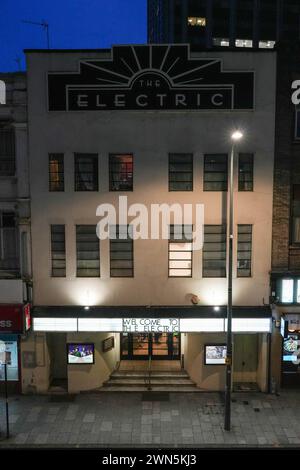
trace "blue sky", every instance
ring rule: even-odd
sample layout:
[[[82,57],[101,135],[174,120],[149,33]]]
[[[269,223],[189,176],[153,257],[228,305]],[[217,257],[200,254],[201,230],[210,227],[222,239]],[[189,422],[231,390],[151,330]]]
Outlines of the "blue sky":
[[[23,49],[28,48],[47,48],[46,34],[41,27],[29,24],[24,24],[22,20],[40,22],[44,20],[49,23],[50,41],[50,48],[94,48],[109,47],[113,44],[143,43],[147,42],[146,26],[147,10],[146,5],[148,0],[0,0],[0,72],[14,71],[19,69],[18,60],[20,59],[21,69],[25,70],[25,61]]]

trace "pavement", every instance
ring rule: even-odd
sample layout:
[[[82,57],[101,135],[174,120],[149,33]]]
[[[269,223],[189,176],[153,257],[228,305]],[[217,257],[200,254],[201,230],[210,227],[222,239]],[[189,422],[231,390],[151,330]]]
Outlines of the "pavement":
[[[140,393],[120,393],[84,394],[66,398],[43,396],[19,396],[11,397],[9,402],[11,438],[5,440],[5,401],[0,398],[0,447],[90,447],[172,447],[209,447],[213,446],[224,447],[300,447],[300,391],[286,391],[277,396],[258,393],[233,393],[232,412],[232,431],[224,431],[224,409],[223,396],[218,393],[169,393],[158,401],[150,397],[151,401]]]

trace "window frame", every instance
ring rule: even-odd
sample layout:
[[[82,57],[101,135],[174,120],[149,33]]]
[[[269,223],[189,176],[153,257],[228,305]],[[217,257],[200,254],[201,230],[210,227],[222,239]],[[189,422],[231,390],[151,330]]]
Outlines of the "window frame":
[[[92,224],[77,224],[75,225],[76,243],[76,278],[95,278],[97,279],[101,277],[101,271],[100,250],[100,241],[97,235],[96,230],[96,225]],[[95,235],[97,239],[97,243],[98,251],[97,249],[98,256],[99,257],[95,259],[98,261],[98,268],[80,268],[78,267],[79,261],[92,261],[93,259],[94,258],[88,259],[82,259],[78,257],[78,253],[81,251],[88,252],[93,252],[93,250],[87,250],[79,249],[78,246],[79,241],[78,240],[78,228],[80,227],[93,227],[95,232]],[[80,276],[79,271],[88,270],[91,269],[98,270],[98,274],[96,276],[95,274],[91,275],[81,275]],[[94,240],[93,243],[96,243],[96,240]],[[80,241],[80,243],[85,243],[81,241]],[[92,241],[87,242],[88,243]]]
[[[254,190],[254,153],[248,152],[240,152],[238,156],[238,191],[241,192],[253,192]],[[241,157],[243,157],[244,156],[251,156],[251,164],[250,162],[251,167],[251,171],[252,179],[250,180],[245,181],[241,181],[240,177],[241,173]],[[241,187],[242,183],[248,183],[251,182],[251,189],[245,189]],[[249,172],[248,170],[247,172],[243,172],[248,174]]]
[[[228,190],[228,177],[229,173],[228,168],[229,161],[227,153],[206,153],[205,155],[204,153],[203,166],[203,191],[206,192],[227,192]],[[224,184],[224,189],[214,189],[210,188],[210,189],[206,188],[207,183],[208,184],[220,184],[224,182],[221,180],[217,181],[209,180],[206,179],[206,176],[209,172],[209,174],[216,173],[223,174],[223,172],[217,171],[207,171],[206,169],[206,165],[209,164],[205,161],[210,157],[210,158],[215,157],[224,157],[226,158],[226,162],[220,164],[224,164],[224,168],[226,169],[225,177],[226,176]]]
[[[98,153],[93,153],[76,152],[74,155],[74,192],[99,192],[99,157]],[[79,158],[89,158],[92,160],[93,170],[92,172],[84,172],[83,174],[88,175],[93,175],[93,189],[80,189],[80,185],[82,182],[80,183],[79,178],[82,173],[77,172],[78,164],[76,160]]]
[[[109,153],[109,191],[112,192],[133,192],[134,188],[134,153],[130,152],[126,153],[122,152],[124,153]],[[112,179],[112,176],[115,172],[112,171],[112,164],[117,164],[111,160],[116,157],[131,157],[132,172],[131,183],[131,187],[130,189],[126,188],[122,189],[123,188],[114,189],[113,186],[117,181]],[[130,173],[126,168],[126,174]]]
[[[64,153],[49,153],[48,156],[48,176],[49,192],[64,192],[65,188],[64,167]],[[60,187],[61,185],[60,189],[53,189],[51,188],[51,184],[55,182],[51,180],[52,171],[51,173],[51,163],[52,163],[51,159],[53,156],[61,158],[61,160],[58,164],[58,169],[61,165],[63,171],[58,171],[56,174],[60,175],[59,178],[58,182],[57,182]],[[62,178],[60,181],[60,176],[62,176]]]
[[[130,238],[128,234],[132,227],[129,223],[127,226],[127,238],[125,239],[116,238],[114,239],[110,238],[109,242],[109,249],[110,269],[110,278],[134,278],[134,242],[133,238]],[[131,268],[112,268],[112,261],[131,261]],[[114,243],[121,243],[124,242],[127,244],[130,243],[131,245],[131,250],[112,250],[112,248]],[[127,260],[121,259],[123,258],[112,259],[111,255],[118,252],[124,253],[126,252],[131,253],[131,258]],[[131,270],[133,274],[129,275],[113,275],[112,273],[117,270],[120,271],[127,271]],[[119,230],[120,224],[115,226],[116,233],[120,234]]]
[[[51,259],[51,277],[54,278],[65,278],[66,276],[66,235],[65,224],[51,224],[50,227],[50,239]],[[58,242],[53,240],[53,235],[56,235],[53,231],[53,227],[62,227],[64,228],[63,233],[63,239],[64,249],[63,251],[53,250],[53,243]],[[55,251],[64,254],[64,268],[54,268],[53,263],[55,260],[53,256],[53,255]],[[64,270],[64,274],[60,275],[55,275],[54,272],[56,270]]]
[[[223,279],[227,277],[227,226],[225,222],[221,224],[204,224],[204,240],[202,252],[202,278],[214,278],[219,279],[217,278]],[[205,268],[205,258],[204,253],[217,252],[224,253],[224,250],[213,250],[205,251],[205,244],[217,244],[217,243],[221,244],[225,244],[225,254],[224,258],[219,259],[220,262],[225,262],[225,266],[224,271],[224,275],[219,276],[205,274],[205,271],[209,268]],[[205,231],[207,227],[220,227],[224,229],[218,233],[211,232],[210,235],[220,235],[225,239],[218,242],[209,242],[205,241]],[[208,261],[214,261],[214,258],[208,258]]]
[[[9,145],[11,151],[11,155],[0,155],[0,177],[2,178],[9,177],[7,178],[16,176],[16,142],[15,129],[12,127],[5,127],[0,126],[0,140],[1,138],[1,133],[5,134],[6,133],[11,135],[11,140]],[[5,164],[11,164],[11,171],[4,172],[2,173],[1,169],[1,165],[4,161]],[[7,141],[6,144],[7,146]],[[0,148],[1,150],[1,145]]]
[[[192,192],[194,189],[194,157],[193,153],[181,153],[175,152],[177,153],[170,152],[168,155],[168,188],[169,192]],[[171,175],[178,174],[183,174],[181,173],[187,174],[191,174],[191,182],[187,181],[175,181],[171,179]],[[175,165],[185,165],[190,164],[191,166],[191,170],[189,171],[185,171],[181,172],[172,170],[170,168],[172,164]],[[185,162],[171,162],[171,157],[175,157],[174,156],[189,156],[191,161],[187,163]],[[171,185],[176,185],[176,183],[182,184],[187,183],[191,183],[191,185],[190,189],[173,189],[172,190]]]
[[[182,232],[183,238],[181,239],[171,238],[172,230],[174,235],[174,227],[178,225],[172,223],[169,227],[168,251],[168,278],[172,279],[173,278],[182,278],[180,279],[189,278],[193,278],[193,241],[191,236],[191,239],[185,238],[184,229],[184,225],[182,225]],[[170,259],[170,253],[190,253],[190,259],[185,260],[190,262],[192,267],[188,268],[176,268],[170,267],[170,263],[176,261],[185,261],[178,259]],[[173,244],[180,244],[184,245],[188,244],[192,245],[190,250],[171,250],[169,246]],[[170,270],[179,271],[190,270],[190,275],[170,275]],[[191,227],[191,235],[193,232],[193,224],[186,224],[186,226]]]
[[[253,277],[253,268],[252,264],[253,260],[253,224],[238,224],[237,227],[237,263],[236,270],[237,278],[249,278]],[[239,253],[247,253],[245,252],[250,253],[250,268],[246,270],[249,271],[249,275],[243,276],[244,275],[239,275],[239,271],[243,270],[243,268],[239,268],[238,265],[239,261]],[[251,241],[249,242],[244,242],[239,241],[239,235],[250,235]],[[245,243],[251,243],[251,250],[241,250],[239,249],[239,245]],[[251,227],[251,232],[247,233],[240,233],[239,230],[240,227]]]
[[[294,140],[298,143],[300,143],[300,105],[295,105],[295,112],[294,117],[295,115],[294,132]],[[298,134],[298,115],[299,117],[299,137]]]

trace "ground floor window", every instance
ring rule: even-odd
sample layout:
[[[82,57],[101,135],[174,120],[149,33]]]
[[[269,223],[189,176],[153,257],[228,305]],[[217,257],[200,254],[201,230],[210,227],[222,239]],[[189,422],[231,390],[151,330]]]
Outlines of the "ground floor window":
[[[7,377],[8,381],[18,381],[19,379],[18,348],[18,344],[17,335],[2,335],[0,338],[0,364],[7,364]],[[0,365],[0,381],[5,381],[5,373],[4,366]]]

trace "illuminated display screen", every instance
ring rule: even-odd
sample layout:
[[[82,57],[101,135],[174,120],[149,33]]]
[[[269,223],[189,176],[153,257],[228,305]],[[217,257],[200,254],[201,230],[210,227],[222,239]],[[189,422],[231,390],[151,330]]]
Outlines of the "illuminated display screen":
[[[88,343],[69,343],[68,345],[67,343],[68,364],[94,364],[94,344]]]
[[[205,365],[224,365],[226,362],[227,346],[222,344],[216,344],[212,345],[205,345],[204,354]]]
[[[284,338],[283,345],[283,361],[286,362],[290,362],[297,363],[300,359],[300,345],[299,336],[296,334],[289,334],[285,340]]]

